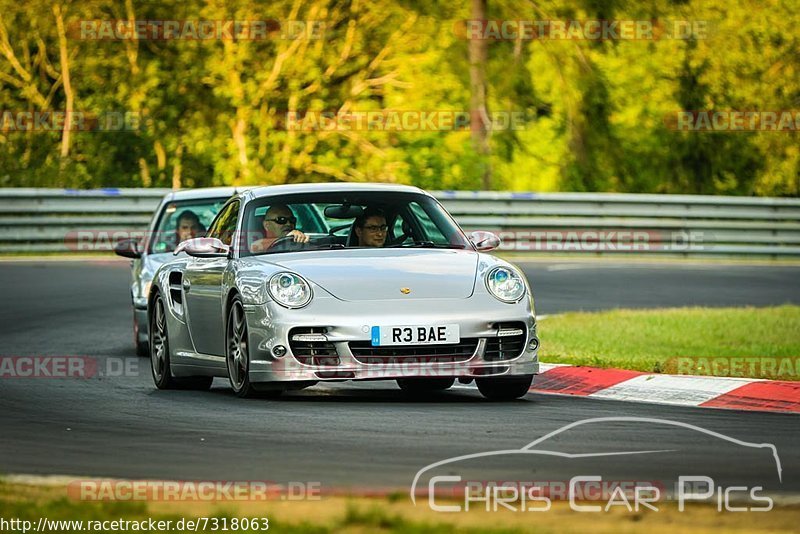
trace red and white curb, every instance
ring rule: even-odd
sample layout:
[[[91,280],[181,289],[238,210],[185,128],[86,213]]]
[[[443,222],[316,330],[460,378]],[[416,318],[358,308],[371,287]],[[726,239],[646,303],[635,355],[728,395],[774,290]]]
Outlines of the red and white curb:
[[[686,406],[691,406],[759,411],[800,413],[800,382],[778,381],[757,379],[657,374],[615,369],[606,369],[558,364],[540,364],[540,374],[535,377],[531,391],[537,393],[582,396],[592,398]]]

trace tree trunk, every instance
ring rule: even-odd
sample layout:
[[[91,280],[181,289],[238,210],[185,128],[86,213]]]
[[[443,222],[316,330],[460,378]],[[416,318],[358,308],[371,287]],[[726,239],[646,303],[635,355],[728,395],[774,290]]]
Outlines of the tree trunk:
[[[184,144],[181,140],[175,152],[173,168],[172,185],[172,190],[179,190],[182,186],[181,180],[182,168],[182,157],[184,148]]]
[[[62,81],[66,101],[65,106],[65,118],[62,135],[60,155],[62,168],[69,155],[72,123],[72,115],[74,107],[74,95],[70,78],[68,54],[68,44],[64,26],[63,13],[60,4],[55,4],[52,9],[55,16],[57,29],[59,40],[59,45]]]
[[[473,147],[481,159],[481,171],[483,190],[490,190],[492,185],[492,171],[490,158],[491,152],[489,142],[489,117],[487,101],[486,65],[488,57],[488,40],[480,38],[471,38],[469,42],[469,50],[471,105],[470,129]],[[487,0],[471,0],[471,20],[486,21],[486,14]]]

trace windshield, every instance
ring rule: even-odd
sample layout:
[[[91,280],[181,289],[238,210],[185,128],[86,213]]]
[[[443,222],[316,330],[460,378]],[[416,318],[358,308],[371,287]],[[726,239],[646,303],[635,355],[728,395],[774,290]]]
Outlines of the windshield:
[[[355,248],[403,248],[407,247],[471,249],[471,245],[455,222],[433,198],[419,193],[399,193],[395,192],[329,193],[275,196],[254,200],[248,204],[244,216],[240,255],[245,256],[309,250]]]
[[[172,252],[180,241],[196,237],[202,237],[210,224],[229,197],[199,199],[171,202],[165,205],[159,217],[158,223],[154,233],[150,240],[149,253],[167,253]]]

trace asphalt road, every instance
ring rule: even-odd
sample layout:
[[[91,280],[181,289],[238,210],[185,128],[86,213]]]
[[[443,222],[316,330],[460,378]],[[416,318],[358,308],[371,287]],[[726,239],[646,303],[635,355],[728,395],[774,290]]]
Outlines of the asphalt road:
[[[560,452],[587,453],[651,450],[668,451],[634,456],[613,456],[569,461],[552,457],[510,458],[505,462],[449,467],[448,472],[495,480],[565,480],[572,476],[596,474],[620,480],[671,480],[682,474],[709,475],[720,483],[761,485],[773,490],[800,491],[800,425],[796,416],[675,407],[528,394],[524,400],[504,404],[486,403],[474,389],[461,388],[421,401],[406,400],[392,382],[332,384],[292,393],[279,400],[238,400],[219,378],[210,392],[157,391],[152,384],[148,361],[133,355],[127,262],[89,263],[0,263],[0,356],[42,356],[75,355],[94,357],[103,375],[128,365],[126,374],[85,379],[55,378],[9,378],[0,380],[0,472],[181,479],[311,481],[331,486],[408,488],[416,472],[429,464],[458,455],[520,447],[571,422],[589,418],[627,416],[664,419],[691,424],[747,442],[775,444],[784,472],[779,483],[775,463],[768,451],[732,444],[697,432],[654,422],[603,422],[571,430],[541,445]],[[764,305],[800,302],[797,267],[745,266],[624,265],[571,263],[536,263],[524,267],[535,291],[538,313],[547,314],[579,309],[692,305]]]

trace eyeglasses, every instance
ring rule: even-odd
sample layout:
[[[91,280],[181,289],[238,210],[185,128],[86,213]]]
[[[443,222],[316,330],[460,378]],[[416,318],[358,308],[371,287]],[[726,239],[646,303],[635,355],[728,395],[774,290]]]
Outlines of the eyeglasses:
[[[382,225],[365,225],[364,228],[365,229],[371,232],[386,232],[388,229],[388,225],[384,224]]]
[[[297,222],[297,218],[293,216],[285,217],[287,216],[279,216],[272,219],[265,219],[266,221],[270,221],[275,222],[278,224],[285,224],[290,221],[293,225]]]

